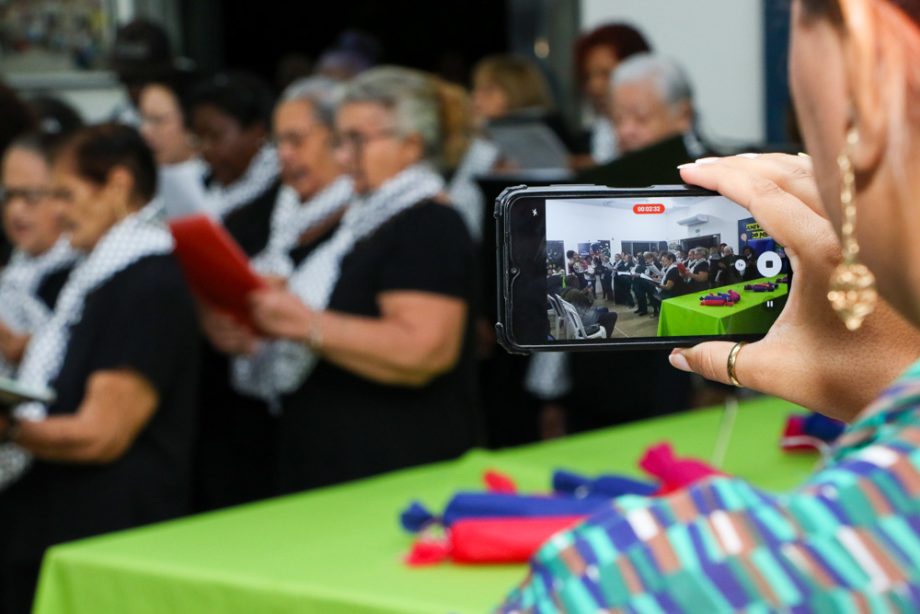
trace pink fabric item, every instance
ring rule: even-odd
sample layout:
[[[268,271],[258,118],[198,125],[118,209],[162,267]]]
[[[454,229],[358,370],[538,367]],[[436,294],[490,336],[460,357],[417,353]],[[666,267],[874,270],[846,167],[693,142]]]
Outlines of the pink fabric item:
[[[649,447],[638,465],[649,474],[657,478],[661,482],[661,486],[656,495],[664,495],[684,488],[698,481],[709,477],[726,475],[702,461],[696,459],[676,457],[670,443],[665,442]]]

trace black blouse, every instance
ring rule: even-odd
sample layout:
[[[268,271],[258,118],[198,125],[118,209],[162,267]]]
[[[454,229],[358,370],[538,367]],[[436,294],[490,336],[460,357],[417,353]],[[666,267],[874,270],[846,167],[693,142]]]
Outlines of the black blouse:
[[[462,355],[454,369],[420,388],[381,385],[321,360],[301,389],[284,399],[280,433],[279,474],[282,491],[293,491],[354,479],[417,464],[428,463],[457,456],[473,444],[476,425],[476,381],[470,309]],[[369,317],[380,317],[378,295],[388,291],[421,291],[457,298],[472,306],[475,283],[474,247],[461,218],[451,207],[428,200],[397,215],[366,240],[360,242],[342,263],[340,278],[329,301],[330,311]]]
[[[271,221],[281,183],[277,180],[271,187],[251,201],[233,211],[224,218],[223,223],[227,231],[242,248],[246,255],[251,258],[261,252],[267,246],[271,231]]]
[[[48,413],[56,415],[74,414],[83,402],[89,377],[99,371],[127,369],[145,378],[159,395],[157,410],[125,454],[111,463],[98,465],[36,461],[23,477],[0,495],[0,594],[5,599],[17,591],[29,591],[32,587],[11,587],[7,582],[24,582],[37,571],[44,549],[56,543],[176,517],[187,512],[197,361],[197,322],[193,302],[173,255],[147,256],[112,277],[86,297],[82,319],[74,326],[61,371],[52,385],[59,397]]]

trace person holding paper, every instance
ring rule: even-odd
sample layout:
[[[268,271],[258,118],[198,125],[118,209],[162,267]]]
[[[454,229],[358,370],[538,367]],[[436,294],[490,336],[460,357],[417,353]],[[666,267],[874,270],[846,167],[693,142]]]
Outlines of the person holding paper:
[[[18,138],[7,150],[2,161],[2,204],[3,228],[15,247],[11,261],[0,273],[0,376],[12,377],[24,352],[31,334],[40,328],[50,317],[59,293],[77,258],[77,254],[70,246],[68,238],[62,235],[62,224],[57,205],[51,197],[51,155],[63,136],[56,133],[35,133]]]
[[[298,264],[333,235],[353,197],[352,181],[335,155],[334,118],[341,87],[337,82],[321,77],[311,77],[293,83],[283,94],[274,114],[274,136],[284,185],[278,193],[271,219],[271,233],[266,247],[251,261],[255,271],[279,281],[288,278]],[[238,385],[231,386],[228,359],[207,349],[205,359],[199,434],[196,459],[196,508],[209,509],[241,503],[275,494],[274,481],[268,477],[276,471],[278,397],[270,391],[261,391]],[[226,355],[246,354],[251,351],[249,333],[240,334],[238,325],[228,316],[202,305],[202,326],[211,345]]]
[[[0,446],[0,612],[28,612],[44,551],[53,544],[175,517],[188,512],[189,474],[194,424],[197,341],[194,304],[173,254],[173,239],[148,204],[156,191],[156,166],[151,152],[136,130],[123,125],[109,124],[82,129],[59,153],[54,163],[52,196],[61,208],[73,248],[85,254],[62,290],[50,319],[30,340],[16,377],[19,384],[30,389],[54,389],[57,399],[49,404],[27,403],[14,408],[13,421],[0,419],[0,436],[7,442]]]
[[[298,266],[286,288],[272,288],[252,296],[253,318],[265,336],[277,340],[236,364],[239,381],[255,387],[269,385],[282,396],[279,477],[283,491],[300,490],[457,456],[474,443],[476,395],[470,307],[474,290],[473,244],[461,218],[443,199],[444,181],[437,170],[445,135],[438,84],[432,77],[409,69],[392,67],[367,70],[347,86],[336,120],[340,159],[351,173],[357,194],[334,235]],[[439,258],[418,258],[419,254],[439,254]]]

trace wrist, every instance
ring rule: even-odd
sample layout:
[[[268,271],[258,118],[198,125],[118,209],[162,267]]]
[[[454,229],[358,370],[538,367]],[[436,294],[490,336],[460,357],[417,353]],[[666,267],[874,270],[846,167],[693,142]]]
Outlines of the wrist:
[[[314,352],[320,352],[324,344],[324,332],[322,320],[319,312],[313,312],[307,320],[305,332],[303,336],[303,342]]]

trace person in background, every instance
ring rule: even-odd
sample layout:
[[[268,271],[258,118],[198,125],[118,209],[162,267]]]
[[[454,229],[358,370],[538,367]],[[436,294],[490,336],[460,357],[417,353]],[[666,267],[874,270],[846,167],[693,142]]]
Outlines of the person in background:
[[[636,54],[652,52],[651,47],[642,33],[630,25],[614,23],[602,25],[578,38],[574,49],[576,74],[590,112],[590,159],[580,161],[580,166],[585,168],[610,162],[619,154],[613,126],[610,120],[609,98],[610,94],[610,78],[619,63]]]
[[[535,125],[545,127],[558,142],[560,149],[572,150],[570,134],[557,110],[546,78],[538,65],[532,59],[511,55],[493,55],[485,58],[476,64],[473,71],[473,105],[478,125],[488,133],[490,127]],[[515,160],[509,160],[508,164],[514,164]]]
[[[183,63],[174,56],[168,34],[160,24],[145,18],[136,18],[118,28],[109,58],[110,69],[115,72],[127,95],[127,100],[113,110],[110,120],[139,128],[141,119],[139,108],[141,92],[147,83],[157,81],[177,70]]]
[[[175,70],[174,72],[146,84],[142,88],[139,95],[138,104],[140,115],[140,132],[151,149],[159,166],[174,166],[194,161],[199,164],[196,139],[190,128],[185,112],[185,105],[192,76]],[[201,166],[202,173],[205,167]]]
[[[340,34],[335,44],[322,52],[317,60],[315,70],[316,75],[344,82],[373,67],[378,63],[382,54],[382,47],[379,41],[368,33],[357,30],[346,30]]]
[[[753,248],[749,246],[745,246],[742,250],[741,258],[745,263],[745,269],[741,279],[744,281],[750,281],[758,278],[759,274],[757,270],[757,256]]]
[[[0,156],[2,156],[8,146],[19,136],[36,129],[36,117],[27,105],[12,88],[0,81]],[[0,268],[6,265],[11,253],[12,247],[4,232],[0,232]]]
[[[254,256],[265,248],[269,239],[271,218],[280,186],[278,154],[269,141],[273,96],[267,84],[258,76],[242,72],[229,72],[216,75],[194,88],[190,94],[189,117],[202,156],[208,166],[208,201],[204,206],[221,219],[226,229],[249,257]]]
[[[691,84],[685,72],[674,61],[655,55],[642,53],[634,55],[618,65],[611,79],[610,116],[614,127],[621,156],[612,162],[581,173],[575,178],[574,182],[625,187],[634,187],[681,183],[677,168],[681,164],[708,154],[710,149],[699,137],[696,130],[696,115]]]
[[[744,346],[722,341],[674,351],[672,365],[727,384],[742,385],[851,423],[813,473],[798,487],[777,495],[732,476],[713,477],[667,497],[623,497],[573,530],[557,534],[533,558],[526,579],[501,608],[500,612],[617,611],[755,611],[788,612],[867,611],[914,612],[920,609],[920,527],[918,523],[920,398],[920,286],[917,268],[918,193],[920,189],[920,86],[920,3],[916,0],[795,0],[791,15],[790,81],[810,160],[799,156],[734,157],[681,169],[684,181],[719,192],[750,210],[768,234],[788,249],[795,270],[787,306],[763,340]],[[859,255],[848,270],[859,275],[865,284],[848,305],[828,301],[843,255],[840,243]]]
[[[684,294],[686,290],[686,286],[679,273],[677,266],[677,258],[673,253],[667,252],[661,256],[660,261],[662,269],[661,278],[662,276],[660,295],[662,301],[671,298]]]
[[[32,133],[18,138],[7,149],[2,159],[2,227],[14,246],[13,255],[7,267],[0,272],[0,376],[10,378],[14,375],[32,334],[47,322],[55,306],[60,291],[76,261],[77,255],[70,245],[68,237],[62,234],[63,224],[58,206],[52,196],[51,159],[66,133]]]
[[[477,421],[475,375],[471,325],[474,276],[472,244],[461,217],[443,199],[444,182],[438,171],[445,141],[437,80],[407,68],[381,67],[362,73],[349,84],[335,119],[342,162],[352,176],[359,197],[352,202],[336,234],[301,263],[285,288],[268,289],[253,296],[252,314],[261,331],[274,341],[237,365],[237,377],[250,383],[271,380],[282,395],[280,465],[281,491],[289,492],[349,480],[399,468],[456,456],[473,444]],[[419,258],[419,254],[438,254],[438,258]]]
[[[352,181],[335,155],[334,115],[341,89],[339,83],[323,77],[311,77],[293,83],[282,95],[274,113],[273,128],[283,182],[271,220],[271,234],[266,248],[252,259],[252,265],[259,273],[280,280],[287,279],[296,266],[333,236],[353,196]],[[211,509],[242,503],[276,494],[277,449],[279,399],[268,389],[231,382],[231,364],[222,356],[213,358],[214,370],[210,386],[211,396],[203,398],[196,455],[196,509]],[[202,326],[212,346],[224,354],[233,355],[248,353],[248,337],[237,333],[238,327],[229,317],[202,306]],[[225,402],[213,402],[215,393]]]
[[[5,441],[0,468],[0,611],[14,613],[28,613],[44,551],[54,544],[180,516],[188,512],[189,472],[194,421],[197,327],[194,305],[173,252],[172,237],[147,206],[156,192],[156,166],[151,152],[135,129],[109,123],[80,130],[57,155],[53,170],[53,197],[59,201],[73,248],[86,254],[62,290],[50,320],[30,340],[16,378],[24,385],[35,389],[52,388],[57,394],[52,404],[26,403],[15,408],[11,418],[0,419],[0,431]]]
[[[688,287],[687,293],[702,292],[710,289],[710,265],[708,259],[709,250],[703,247],[698,247],[690,250],[690,259],[686,267],[686,271],[682,272],[682,276]]]

